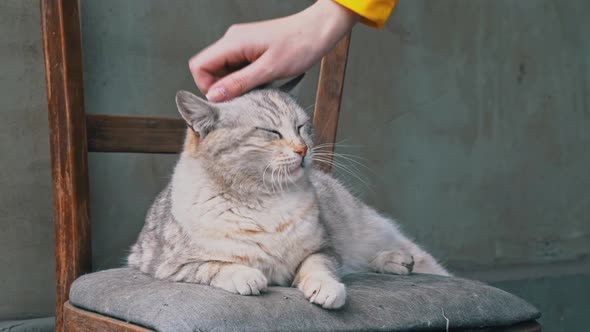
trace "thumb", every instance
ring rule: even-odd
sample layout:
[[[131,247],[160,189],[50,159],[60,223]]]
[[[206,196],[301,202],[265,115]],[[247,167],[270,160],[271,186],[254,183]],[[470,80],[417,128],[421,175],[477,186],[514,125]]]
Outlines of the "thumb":
[[[271,76],[270,63],[266,60],[267,56],[264,55],[245,67],[226,76],[216,82],[207,92],[206,97],[209,101],[216,102],[220,102],[232,99],[241,95],[256,87],[273,79]]]

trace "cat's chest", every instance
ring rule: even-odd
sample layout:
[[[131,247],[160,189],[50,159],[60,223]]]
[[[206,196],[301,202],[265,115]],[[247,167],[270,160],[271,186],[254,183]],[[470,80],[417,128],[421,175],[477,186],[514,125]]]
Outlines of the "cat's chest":
[[[247,218],[236,232],[231,231],[226,233],[238,242],[249,243],[249,246],[242,251],[243,255],[239,258],[248,265],[260,269],[264,273],[271,284],[286,285],[290,284],[299,265],[307,256],[321,248],[325,240],[325,232],[319,221],[319,211],[316,202],[305,202],[305,204],[299,204],[295,206],[283,206],[283,208],[276,207],[269,209],[268,213],[255,213],[251,215],[252,219]],[[247,222],[251,220],[257,220],[256,224]]]
[[[274,284],[287,284],[291,280],[297,268],[303,259],[320,248],[325,240],[324,230],[319,221],[319,208],[314,196],[305,194],[296,194],[264,202],[259,206],[248,206],[220,200],[196,208],[193,216],[197,220],[198,227],[193,228],[192,234],[198,242],[213,250],[220,259],[243,264],[257,268],[264,272],[268,279]]]
[[[218,222],[225,226],[224,237],[238,240],[253,241],[274,251],[285,257],[289,252],[300,251],[296,248],[314,247],[315,243],[314,238],[323,236],[323,230],[319,222],[319,208],[316,201],[308,195],[294,195],[290,197],[286,197],[267,202],[256,208],[245,206],[235,206],[224,211],[219,217]],[[308,241],[311,245],[305,245]]]

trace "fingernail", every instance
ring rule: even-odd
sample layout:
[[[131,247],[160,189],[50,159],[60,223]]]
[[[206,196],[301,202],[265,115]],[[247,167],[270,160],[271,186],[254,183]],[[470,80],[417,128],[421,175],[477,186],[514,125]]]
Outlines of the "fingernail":
[[[223,87],[217,87],[207,92],[206,97],[209,101],[216,102],[224,100],[227,96],[227,90]]]

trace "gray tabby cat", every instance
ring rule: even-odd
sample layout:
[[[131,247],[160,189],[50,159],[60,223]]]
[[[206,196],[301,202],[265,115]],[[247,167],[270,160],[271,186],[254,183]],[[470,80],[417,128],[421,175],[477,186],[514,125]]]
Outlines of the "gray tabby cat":
[[[273,88],[254,91],[226,103],[212,104],[186,91],[177,92],[176,101],[180,113],[189,126],[183,150],[170,183],[158,196],[147,214],[145,225],[128,259],[129,265],[160,279],[204,284],[244,295],[257,295],[265,291],[268,285],[294,286],[302,291],[306,299],[325,308],[334,309],[344,305],[346,296],[345,287],[338,277],[346,273],[366,271],[404,275],[414,272],[448,275],[447,271],[436,262],[434,258],[404,236],[393,221],[384,217],[354,197],[333,177],[311,167],[314,156],[311,139],[309,118],[301,107],[286,93]]]

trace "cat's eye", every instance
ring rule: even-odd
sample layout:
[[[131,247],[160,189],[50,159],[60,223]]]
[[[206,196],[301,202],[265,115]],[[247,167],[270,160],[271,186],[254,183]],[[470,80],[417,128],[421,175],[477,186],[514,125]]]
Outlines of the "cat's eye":
[[[298,133],[301,134],[302,132],[302,130],[305,125],[306,124],[301,124],[303,125],[299,125],[297,128]]]
[[[264,131],[277,135],[278,138],[281,139],[283,138],[283,136],[279,131],[272,129],[264,128],[260,127],[256,127],[256,129]]]

